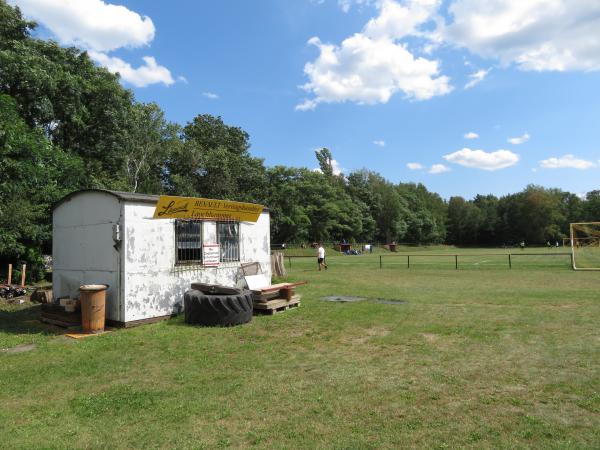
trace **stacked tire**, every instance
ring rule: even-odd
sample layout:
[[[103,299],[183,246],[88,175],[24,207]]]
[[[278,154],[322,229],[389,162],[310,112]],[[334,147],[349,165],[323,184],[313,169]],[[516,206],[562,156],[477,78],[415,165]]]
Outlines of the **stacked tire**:
[[[184,296],[184,310],[186,323],[204,326],[221,326],[226,327],[238,325],[251,322],[253,313],[253,304],[252,293],[248,291],[233,293],[231,289],[224,293],[212,293],[220,290],[212,288],[204,291],[193,289],[186,292]],[[193,288],[197,286],[192,285]]]

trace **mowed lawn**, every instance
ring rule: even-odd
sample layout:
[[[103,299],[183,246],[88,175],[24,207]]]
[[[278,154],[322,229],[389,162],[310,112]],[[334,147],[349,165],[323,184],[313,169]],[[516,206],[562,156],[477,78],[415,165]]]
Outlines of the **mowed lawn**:
[[[378,254],[352,257],[328,257],[329,269],[318,273],[315,259],[294,259],[288,280],[309,280],[309,285],[298,288],[303,297],[301,308],[273,316],[256,317],[249,325],[228,329],[187,327],[181,318],[76,341],[59,336],[36,323],[37,308],[0,307],[0,349],[32,342],[36,349],[23,353],[0,353],[0,448],[80,448],[84,447],[207,448],[224,447],[309,448],[600,448],[600,273],[570,271],[567,263],[512,268],[472,263],[458,269],[424,264],[407,269],[400,264],[379,266]],[[320,298],[334,295],[362,296],[367,300],[348,303],[325,302]],[[404,301],[380,303],[377,299]]]

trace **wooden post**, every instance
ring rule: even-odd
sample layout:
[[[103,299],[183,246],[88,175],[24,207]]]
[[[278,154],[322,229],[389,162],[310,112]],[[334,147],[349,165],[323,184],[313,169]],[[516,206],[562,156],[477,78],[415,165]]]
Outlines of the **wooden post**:
[[[26,264],[24,264],[22,265],[21,278],[21,286],[23,287],[25,286],[26,270]]]
[[[409,270],[410,266],[410,255],[407,255],[407,267]]]
[[[10,285],[11,285],[12,279],[12,264],[9,264],[8,267],[8,273],[7,284]]]
[[[379,260],[380,264],[380,270],[382,267],[382,257],[380,254],[379,258],[380,262]]]
[[[509,269],[512,269],[511,254],[509,253],[508,255]]]
[[[455,269],[458,270],[458,255],[455,255]]]
[[[291,257],[292,256],[288,256],[289,263],[289,267],[290,269],[292,268]]]

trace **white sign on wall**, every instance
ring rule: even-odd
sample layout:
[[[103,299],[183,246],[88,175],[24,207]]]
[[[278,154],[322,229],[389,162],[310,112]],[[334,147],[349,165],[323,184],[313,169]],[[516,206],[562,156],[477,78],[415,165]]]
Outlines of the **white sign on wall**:
[[[203,244],[203,266],[214,267],[219,266],[220,260],[220,253],[218,244]]]

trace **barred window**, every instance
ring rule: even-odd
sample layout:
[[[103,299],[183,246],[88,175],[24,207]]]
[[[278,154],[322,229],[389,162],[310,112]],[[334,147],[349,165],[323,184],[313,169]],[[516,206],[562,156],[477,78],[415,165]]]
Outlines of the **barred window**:
[[[239,243],[239,222],[217,222],[217,229],[218,241],[220,249],[220,262],[231,262],[240,260]]]
[[[202,263],[202,221],[192,220],[175,220],[175,232],[176,254],[176,264]]]

